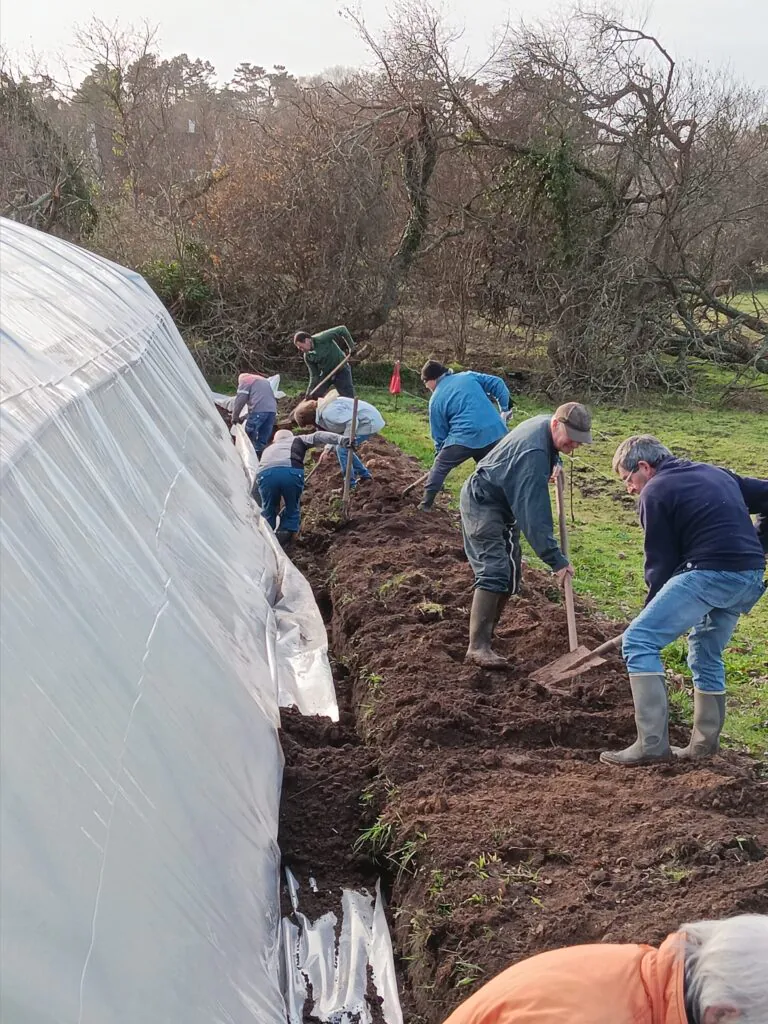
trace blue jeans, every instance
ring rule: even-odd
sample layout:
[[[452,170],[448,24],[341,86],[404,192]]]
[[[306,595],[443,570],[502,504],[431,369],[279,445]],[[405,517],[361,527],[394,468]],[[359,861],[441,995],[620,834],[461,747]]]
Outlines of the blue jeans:
[[[725,671],[722,654],[732,635],[740,615],[750,611],[764,592],[763,569],[742,571],[690,570],[674,576],[668,581],[625,631],[622,644],[622,652],[630,674],[664,673],[660,650],[690,629],[688,663],[693,675],[694,687],[699,691],[711,693],[725,693]]]
[[[304,469],[277,466],[267,469],[259,474],[257,480],[261,499],[262,513],[274,531],[278,514],[280,514],[280,529],[293,533],[298,532],[300,524],[300,504],[304,486]],[[281,501],[284,506],[280,513]]]
[[[357,453],[353,449],[352,454],[352,466],[350,486],[354,485],[358,479],[370,479],[371,475]],[[346,475],[347,460],[349,449],[340,445],[336,447],[336,454],[343,475]],[[357,435],[356,440],[360,444],[367,439],[368,435]]]
[[[256,453],[259,457],[264,449],[270,442],[277,414],[269,412],[255,412],[248,415],[245,424],[245,430],[254,447]]]

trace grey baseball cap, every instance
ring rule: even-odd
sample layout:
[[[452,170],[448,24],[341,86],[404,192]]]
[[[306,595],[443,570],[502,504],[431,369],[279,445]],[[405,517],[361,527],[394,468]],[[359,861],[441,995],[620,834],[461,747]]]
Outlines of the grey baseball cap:
[[[593,440],[591,430],[592,419],[590,411],[582,404],[575,402],[567,402],[556,409],[554,416],[555,420],[563,423],[569,437],[576,442],[584,444],[591,444]]]

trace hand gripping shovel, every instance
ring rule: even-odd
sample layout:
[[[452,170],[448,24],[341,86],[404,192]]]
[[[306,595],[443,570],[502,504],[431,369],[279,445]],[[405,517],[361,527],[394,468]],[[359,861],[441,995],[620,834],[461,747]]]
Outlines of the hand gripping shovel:
[[[578,644],[572,583],[570,577],[566,577],[564,585],[569,644],[569,653],[532,673],[532,680],[545,686],[568,679],[587,669],[603,664],[605,660],[600,655],[618,646],[621,641],[621,635],[610,640],[591,651],[586,647]],[[556,497],[561,545],[564,554],[568,557],[568,539],[563,494],[563,476],[561,472],[556,479]]]

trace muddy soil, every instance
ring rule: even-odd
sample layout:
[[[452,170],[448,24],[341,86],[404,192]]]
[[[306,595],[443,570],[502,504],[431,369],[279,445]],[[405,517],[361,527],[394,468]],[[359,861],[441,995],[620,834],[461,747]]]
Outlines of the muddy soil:
[[[554,697],[530,680],[531,671],[568,650],[561,594],[548,575],[526,565],[524,591],[503,612],[496,649],[509,658],[509,669],[493,673],[464,665],[472,578],[463,554],[457,515],[441,507],[429,514],[417,512],[418,490],[403,501],[399,493],[422,472],[419,465],[379,438],[360,451],[375,478],[356,490],[348,523],[340,520],[340,475],[334,460],[312,477],[304,501],[304,525],[293,557],[313,585],[325,612],[340,679],[341,722],[336,726],[284,716],[287,766],[282,825],[285,858],[307,862],[329,893],[348,877],[364,883],[379,869],[388,879],[394,935],[402,973],[404,1014],[407,1021],[436,1024],[479,985],[515,960],[566,943],[611,941],[658,941],[686,920],[749,911],[768,912],[768,785],[756,761],[729,751],[705,763],[616,770],[598,763],[599,750],[628,744],[636,734],[624,665],[617,655],[573,683],[570,697]],[[579,638],[591,647],[614,635],[621,627],[578,603]],[[672,741],[686,741],[688,731],[675,723]],[[352,848],[364,829],[370,832],[359,853]]]

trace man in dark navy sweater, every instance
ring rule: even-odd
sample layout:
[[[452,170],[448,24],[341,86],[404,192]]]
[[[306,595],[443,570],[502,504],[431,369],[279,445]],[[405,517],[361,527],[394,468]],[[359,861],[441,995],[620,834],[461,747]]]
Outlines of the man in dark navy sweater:
[[[645,534],[645,578],[649,589],[645,607],[624,633],[622,649],[630,676],[638,738],[627,750],[601,753],[601,762],[617,765],[637,765],[667,758],[673,753],[680,758],[700,758],[717,752],[725,714],[725,672],[722,653],[733,633],[740,615],[749,612],[766,589],[763,581],[768,547],[768,480],[740,476],[711,465],[676,458],[655,436],[635,435],[622,442],[614,456],[613,467],[630,493],[639,495],[639,515]],[[694,718],[691,739],[687,747],[670,749],[668,734],[668,708],[661,649],[690,630],[688,660],[694,683]]]

